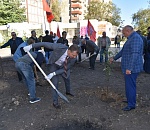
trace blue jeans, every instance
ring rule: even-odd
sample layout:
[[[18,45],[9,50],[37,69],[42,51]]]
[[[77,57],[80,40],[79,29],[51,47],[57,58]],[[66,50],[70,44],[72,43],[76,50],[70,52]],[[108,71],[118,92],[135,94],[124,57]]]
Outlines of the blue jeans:
[[[103,55],[105,55],[105,62],[109,61],[108,60],[108,50],[104,49],[106,48],[101,48],[100,55],[100,63],[104,62],[103,61]]]
[[[51,55],[51,51],[47,51],[49,52],[45,52],[45,58],[46,64],[48,64],[50,53]]]
[[[22,62],[17,62],[16,61],[15,66],[17,70],[22,76],[24,82],[28,89],[30,95],[30,99],[36,98],[35,97],[35,92],[36,94],[35,89],[35,81],[34,74],[32,66],[26,63]]]
[[[121,42],[117,43],[117,48],[120,48],[120,43]]]
[[[139,73],[132,73],[130,74],[126,75],[128,74],[124,74],[125,84],[126,98],[127,98],[128,106],[131,107],[135,107],[136,103],[136,80]]]

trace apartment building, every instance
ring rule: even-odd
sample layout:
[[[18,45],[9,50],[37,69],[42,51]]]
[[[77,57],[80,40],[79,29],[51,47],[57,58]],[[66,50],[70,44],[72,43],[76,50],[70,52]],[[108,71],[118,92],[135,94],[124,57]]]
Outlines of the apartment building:
[[[88,2],[94,1],[107,2],[112,2],[112,0],[88,0]]]
[[[87,10],[89,2],[93,0],[61,0],[61,19],[63,23],[75,23],[79,22],[79,21],[84,19],[84,17],[87,13]],[[21,7],[24,7],[26,10],[26,14],[25,14],[27,18],[27,22],[29,23],[40,24],[47,24],[47,22],[44,11],[43,12],[43,7],[42,0],[20,0],[21,4]],[[113,0],[97,0],[103,2],[108,2]],[[48,0],[49,3],[52,0]]]
[[[71,22],[79,22],[79,21],[84,19],[85,14],[87,13],[88,1],[89,0],[71,0]]]
[[[79,21],[84,19],[84,17],[87,13],[88,12],[87,10],[89,3],[93,0],[64,0],[60,1],[62,2],[62,11],[61,15],[62,19],[62,22],[67,23],[65,22],[75,23],[79,22]],[[106,2],[113,1],[111,0],[98,0],[96,1]]]

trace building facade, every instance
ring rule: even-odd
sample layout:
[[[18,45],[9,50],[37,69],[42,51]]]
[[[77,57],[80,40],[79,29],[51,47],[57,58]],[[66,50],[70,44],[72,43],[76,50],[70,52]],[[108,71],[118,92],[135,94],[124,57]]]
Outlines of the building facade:
[[[85,15],[87,14],[88,10],[87,11],[89,3],[93,0],[62,0],[61,3],[61,10],[62,8],[61,14],[61,18],[63,23],[76,23],[80,21],[81,20],[83,20]],[[96,1],[107,2],[112,2],[112,0],[98,0]]]
[[[45,30],[50,28],[49,23],[47,21],[46,14],[44,10],[43,9],[43,5],[42,0],[20,0],[20,3],[21,7],[25,8],[25,14],[27,19],[27,23],[32,24],[40,24],[42,29]]]
[[[89,4],[91,1],[95,1],[106,2],[112,2],[112,0],[88,0]]]

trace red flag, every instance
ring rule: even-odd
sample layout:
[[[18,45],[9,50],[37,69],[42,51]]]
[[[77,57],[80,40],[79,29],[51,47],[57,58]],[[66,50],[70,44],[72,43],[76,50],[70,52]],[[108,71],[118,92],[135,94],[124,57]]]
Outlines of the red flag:
[[[47,2],[45,1],[47,0],[42,0],[43,4],[43,10],[46,11],[47,21],[50,23],[54,18],[54,17],[50,8]]]
[[[87,31],[88,35],[89,35],[91,40],[95,42],[96,40],[96,31],[95,31],[93,26],[88,19]]]
[[[60,38],[61,37],[59,27],[59,25],[57,25],[57,36]]]

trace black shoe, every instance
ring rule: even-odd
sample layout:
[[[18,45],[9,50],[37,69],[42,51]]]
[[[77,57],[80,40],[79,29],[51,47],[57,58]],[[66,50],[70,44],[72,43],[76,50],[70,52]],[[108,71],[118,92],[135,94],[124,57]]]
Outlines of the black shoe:
[[[135,109],[135,107],[130,107],[128,106],[122,109],[124,111],[129,111],[133,109]]]
[[[58,104],[54,104],[53,102],[53,106],[57,109],[61,109],[61,106]]]
[[[66,96],[67,95],[74,97],[75,96],[71,93],[66,92]]]
[[[20,79],[19,78],[19,82],[22,82],[24,80]]]
[[[129,103],[125,100],[121,101],[124,103]]]
[[[94,68],[90,67],[89,68],[89,69],[94,70]]]
[[[36,86],[41,86],[43,85],[39,82],[36,82]]]

